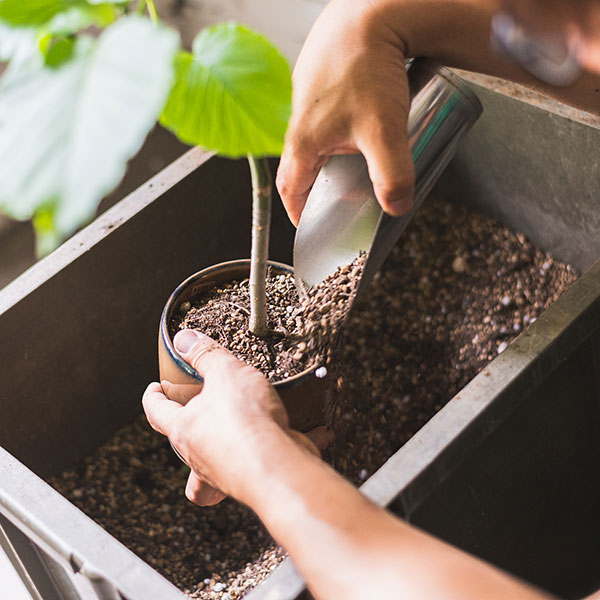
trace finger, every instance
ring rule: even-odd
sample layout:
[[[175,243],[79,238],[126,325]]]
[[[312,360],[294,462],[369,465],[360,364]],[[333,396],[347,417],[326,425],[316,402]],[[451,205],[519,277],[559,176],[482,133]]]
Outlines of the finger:
[[[222,377],[222,371],[227,368],[239,366],[243,363],[239,361],[229,352],[210,337],[196,330],[190,329],[184,329],[176,334],[173,340],[174,347],[186,362],[192,366],[202,375],[207,378],[210,372],[220,371]]]
[[[310,452],[320,458],[320,452],[314,442],[305,435],[295,430],[289,430],[288,435],[298,444],[309,450]]]
[[[394,130],[387,130],[376,135],[369,135],[359,147],[367,162],[369,173],[378,202],[386,213],[396,217],[404,215],[412,208],[413,202],[414,180],[414,167],[404,123],[402,120],[402,127]]]
[[[202,384],[199,380],[197,384],[175,384],[165,380],[161,380],[161,386],[164,394],[167,398],[184,406],[194,397],[202,391]]]
[[[144,392],[142,402],[144,411],[148,421],[152,428],[165,436],[169,436],[177,416],[178,411],[182,409],[181,405],[168,399],[164,394],[159,383],[154,382],[149,385]]]
[[[186,498],[199,506],[209,506],[214,505],[222,501],[227,496],[219,490],[211,486],[203,480],[193,471],[191,471],[188,477],[185,492]]]
[[[333,431],[328,427],[324,426],[318,426],[307,432],[305,435],[314,443],[317,448],[321,451],[328,447],[335,439],[335,435]]]
[[[293,146],[287,145],[283,152],[277,172],[276,185],[287,213],[293,224],[297,226],[309,193],[321,167],[328,158],[307,152],[294,151]]]

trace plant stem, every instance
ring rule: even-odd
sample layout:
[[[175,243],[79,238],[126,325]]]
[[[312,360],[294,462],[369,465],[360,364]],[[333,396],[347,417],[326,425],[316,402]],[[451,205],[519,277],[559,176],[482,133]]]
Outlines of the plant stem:
[[[146,3],[148,11],[149,17],[155,25],[158,21],[158,17],[154,2],[154,0],[146,0]]]
[[[252,333],[263,338],[268,332],[266,302],[266,290],[265,286],[271,214],[271,201],[272,181],[268,161],[265,157],[257,158],[249,155],[248,159],[251,173],[253,202],[252,207],[252,238],[250,276],[249,285],[251,309],[249,328]]]

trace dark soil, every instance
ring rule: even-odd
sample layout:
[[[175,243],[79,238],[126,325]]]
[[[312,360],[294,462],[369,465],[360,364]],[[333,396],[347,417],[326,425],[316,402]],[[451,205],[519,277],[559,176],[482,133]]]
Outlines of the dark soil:
[[[574,271],[532,246],[527,240],[486,217],[431,199],[421,209],[344,326],[339,356],[335,360],[336,401],[333,410],[337,439],[325,458],[354,483],[362,482],[422,426],[475,375],[500,352],[576,279]],[[51,482],[58,490],[192,598],[234,600],[261,581],[284,556],[248,509],[230,500],[212,508],[197,508],[183,497],[187,470],[174,455],[166,439],[151,431],[142,416],[87,459],[78,471],[68,472]]]
[[[307,291],[301,301],[292,274],[275,274],[269,267],[266,281],[268,325],[270,332],[264,339],[254,335],[248,330],[250,310],[249,280],[235,281],[220,288],[216,286],[206,291],[192,302],[184,302],[169,324],[171,337],[179,330],[190,328],[199,330],[213,338],[239,358],[262,371],[273,384],[309,369],[325,365],[331,357],[331,340],[336,338],[354,296],[365,260],[364,256],[356,259],[352,264],[343,266],[315,288]]]
[[[531,244],[523,235],[512,232],[486,216],[431,199],[417,215],[349,317],[344,329],[344,339],[336,360],[343,372],[339,375],[335,411],[336,442],[325,454],[325,458],[356,484],[362,483],[477,374],[569,287],[578,277],[570,266],[559,262]]]

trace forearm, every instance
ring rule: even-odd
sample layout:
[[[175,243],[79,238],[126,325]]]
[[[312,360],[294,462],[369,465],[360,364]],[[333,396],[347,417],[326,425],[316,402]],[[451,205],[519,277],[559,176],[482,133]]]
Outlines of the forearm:
[[[486,598],[537,598],[541,596],[491,567],[411,527],[370,502],[351,485],[321,461],[299,447],[283,432],[272,429],[263,438],[246,465],[247,471],[235,490],[238,498],[252,507],[278,542],[286,548],[317,598],[339,598],[352,599],[402,597],[413,599],[454,598],[464,600]]]
[[[355,2],[351,0],[334,0],[331,4],[343,3],[351,10],[361,12],[353,17],[362,20],[366,30],[375,29],[379,32],[388,29],[390,42],[400,47],[406,58],[421,56],[430,57],[448,66],[499,77],[520,83],[555,97],[567,103],[592,112],[600,112],[600,77],[586,73],[572,86],[561,88],[542,83],[517,65],[495,52],[490,43],[491,19],[500,9],[502,3],[498,0],[369,0],[365,2]]]

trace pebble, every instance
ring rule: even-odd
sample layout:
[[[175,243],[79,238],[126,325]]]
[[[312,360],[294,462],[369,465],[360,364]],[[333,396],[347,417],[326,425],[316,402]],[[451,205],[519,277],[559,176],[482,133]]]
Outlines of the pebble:
[[[324,378],[326,377],[328,372],[326,367],[325,366],[321,366],[315,370],[315,376],[318,378]]]
[[[499,355],[501,353],[509,346],[508,342],[504,341],[500,343],[497,350]]]
[[[452,270],[457,273],[461,273],[465,272],[467,268],[467,264],[465,259],[461,256],[456,256],[453,261],[452,264]]]
[[[501,300],[501,304],[506,307],[510,306],[510,305],[512,302],[512,300],[510,296],[506,295],[504,296],[503,296]]]

